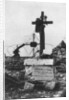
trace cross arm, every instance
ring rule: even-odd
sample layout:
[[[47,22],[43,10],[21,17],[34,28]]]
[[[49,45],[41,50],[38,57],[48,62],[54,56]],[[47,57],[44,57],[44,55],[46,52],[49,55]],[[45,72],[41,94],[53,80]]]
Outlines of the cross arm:
[[[46,22],[42,22],[45,24],[53,24],[53,21],[44,21]]]
[[[36,24],[36,22],[32,22],[32,24]]]

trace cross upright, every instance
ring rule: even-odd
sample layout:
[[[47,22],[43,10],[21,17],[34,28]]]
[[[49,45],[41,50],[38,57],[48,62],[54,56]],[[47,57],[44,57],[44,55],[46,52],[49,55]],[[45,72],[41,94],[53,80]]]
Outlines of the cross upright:
[[[45,25],[52,24],[54,22],[52,21],[47,21],[47,16],[44,15],[44,12],[41,12],[41,14],[40,18],[37,18],[35,22],[32,22],[32,24],[36,25],[35,30],[35,32],[39,32],[40,36],[40,56],[42,56],[43,52],[43,51],[45,48],[45,36],[44,31]]]

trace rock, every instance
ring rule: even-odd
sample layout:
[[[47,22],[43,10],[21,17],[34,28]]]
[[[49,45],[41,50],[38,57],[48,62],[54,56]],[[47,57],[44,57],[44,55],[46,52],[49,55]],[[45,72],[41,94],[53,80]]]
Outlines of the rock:
[[[25,90],[28,89],[32,89],[34,86],[35,85],[28,82],[25,82],[24,88]]]
[[[50,89],[48,90],[53,90],[55,87],[56,82],[54,81],[50,81],[52,82],[47,82],[45,86],[45,88]]]

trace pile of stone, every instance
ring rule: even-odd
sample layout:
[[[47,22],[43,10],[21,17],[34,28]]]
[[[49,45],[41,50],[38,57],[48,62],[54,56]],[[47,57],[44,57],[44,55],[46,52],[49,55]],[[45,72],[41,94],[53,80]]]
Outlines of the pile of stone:
[[[64,41],[60,41],[62,42],[52,50],[52,55],[54,59],[54,65],[55,65],[57,70],[60,72],[66,72],[66,43]]]
[[[55,60],[55,62],[60,61],[60,60],[65,58],[66,60],[66,44],[62,39],[61,43],[52,50],[52,55]]]

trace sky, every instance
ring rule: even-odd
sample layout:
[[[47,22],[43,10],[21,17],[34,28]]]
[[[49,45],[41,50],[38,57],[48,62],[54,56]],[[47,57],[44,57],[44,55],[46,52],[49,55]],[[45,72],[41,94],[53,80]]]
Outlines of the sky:
[[[49,20],[53,21],[53,24],[49,25],[46,26],[45,31],[45,43],[48,44],[52,44],[53,46],[52,48],[51,45],[46,45],[46,47],[44,51],[44,52],[49,53],[51,53],[53,47],[57,46],[62,40],[67,40],[65,39],[66,37],[66,7],[65,3],[52,3],[40,2],[36,2],[14,1],[6,1],[5,6],[5,45],[6,49],[8,48],[8,50],[6,50],[7,55],[8,54],[10,54],[7,52],[12,52],[13,51],[12,49],[16,48],[17,43],[18,44],[21,44],[27,42],[29,42],[29,38],[31,38],[30,41],[32,40],[32,35],[34,32],[39,39],[39,33],[36,33],[35,30],[35,25],[32,25],[32,21],[35,21],[37,17],[38,18],[39,18],[41,14],[41,11],[44,11],[44,13],[47,17],[47,20]],[[20,54],[21,56],[27,53],[26,52],[26,50],[23,50],[23,48],[20,49]],[[27,52],[31,51],[30,50],[28,45],[28,48],[26,45],[25,49],[28,49]]]

